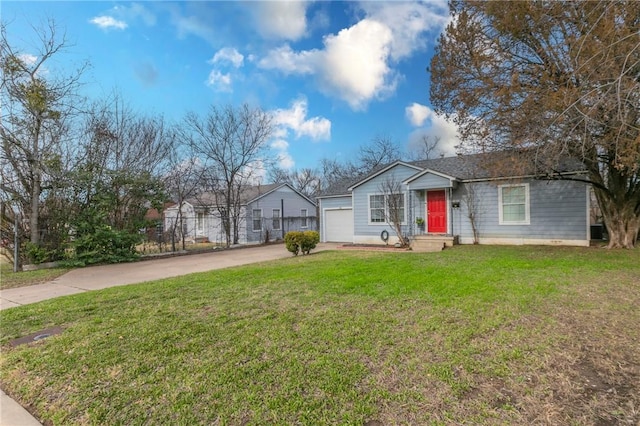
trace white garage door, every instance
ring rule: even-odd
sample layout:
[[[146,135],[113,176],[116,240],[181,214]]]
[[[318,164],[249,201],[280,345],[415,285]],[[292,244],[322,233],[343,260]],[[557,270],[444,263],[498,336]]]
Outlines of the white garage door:
[[[325,241],[330,242],[353,242],[353,220],[352,209],[344,209],[342,210],[325,210],[325,223],[324,221],[325,228],[324,233]]]

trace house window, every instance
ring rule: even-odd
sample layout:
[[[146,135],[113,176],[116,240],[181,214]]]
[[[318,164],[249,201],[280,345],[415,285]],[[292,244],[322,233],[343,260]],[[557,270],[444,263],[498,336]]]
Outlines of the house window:
[[[370,223],[385,223],[385,195],[370,195],[369,198],[370,220]]]
[[[308,214],[308,210],[306,209],[301,209],[301,228],[307,228],[308,226],[308,218],[307,220]]]
[[[253,209],[252,214],[252,227],[253,231],[257,231],[257,232],[261,231],[262,225],[262,210],[260,209]]]
[[[369,222],[372,224],[386,223],[387,221],[391,222],[395,222],[396,217],[401,223],[405,223],[405,199],[404,194],[373,194],[369,196]]]
[[[498,187],[499,221],[500,225],[526,225],[530,224],[530,211],[529,184],[514,184],[512,185],[501,185]]]
[[[280,230],[281,228],[280,213],[280,209],[273,209],[272,220],[272,229],[275,230]]]
[[[204,227],[204,213],[202,212],[198,212],[197,215],[197,232],[199,233],[203,233]]]

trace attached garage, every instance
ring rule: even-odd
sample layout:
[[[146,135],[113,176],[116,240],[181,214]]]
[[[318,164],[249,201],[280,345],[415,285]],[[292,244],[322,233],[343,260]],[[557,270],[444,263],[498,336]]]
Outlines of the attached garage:
[[[324,219],[323,223],[324,227],[323,232],[324,241],[329,242],[352,242],[354,233],[353,218],[353,212],[351,208],[342,208],[344,209],[324,210]]]

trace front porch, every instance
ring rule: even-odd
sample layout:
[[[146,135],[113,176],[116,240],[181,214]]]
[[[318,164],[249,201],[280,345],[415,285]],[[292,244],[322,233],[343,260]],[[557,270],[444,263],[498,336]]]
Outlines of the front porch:
[[[456,236],[441,234],[422,234],[420,235],[414,235],[410,237],[410,248],[416,252],[435,252],[440,251],[447,247],[452,247],[453,245],[458,243]]]

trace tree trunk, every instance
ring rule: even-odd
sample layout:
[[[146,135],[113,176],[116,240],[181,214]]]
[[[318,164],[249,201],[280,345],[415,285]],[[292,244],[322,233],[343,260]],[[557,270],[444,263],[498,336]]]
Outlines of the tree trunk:
[[[609,238],[609,243],[607,248],[622,248],[631,249],[635,247],[640,227],[640,205],[634,197],[623,197],[617,198],[613,196],[608,192],[597,188],[594,188],[607,230]]]
[[[39,218],[39,210],[41,186],[40,183],[39,172],[36,172],[36,178],[34,179],[31,196],[30,211],[29,215],[30,237],[30,242],[35,245],[39,245],[40,241]]]

